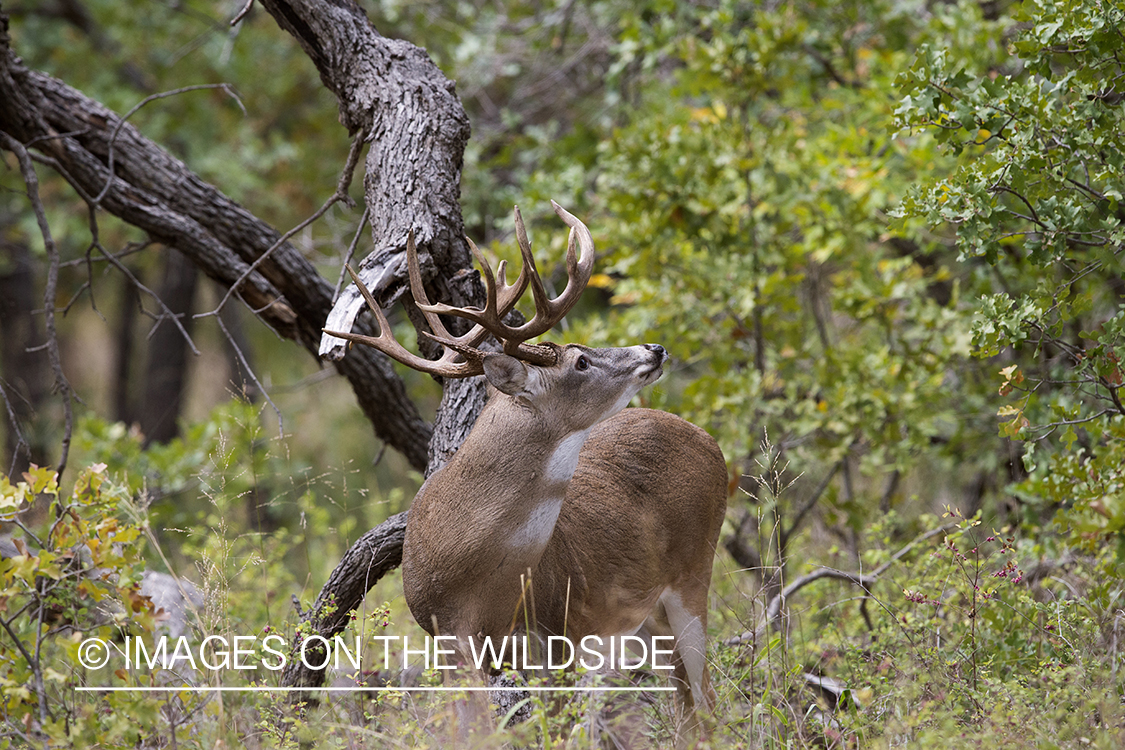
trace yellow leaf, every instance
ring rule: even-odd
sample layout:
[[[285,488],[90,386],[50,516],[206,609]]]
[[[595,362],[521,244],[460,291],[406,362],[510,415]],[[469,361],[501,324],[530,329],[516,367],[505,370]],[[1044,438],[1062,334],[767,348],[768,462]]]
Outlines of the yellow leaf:
[[[54,682],[65,683],[67,679],[66,675],[57,671],[50,667],[46,667],[43,671],[43,675],[45,679]]]
[[[601,273],[591,275],[587,286],[604,289],[608,289],[614,287],[614,280],[609,275]]]
[[[691,120],[697,122],[706,122],[712,124],[717,124],[718,119],[711,108],[704,107],[702,108],[694,108],[690,110]]]

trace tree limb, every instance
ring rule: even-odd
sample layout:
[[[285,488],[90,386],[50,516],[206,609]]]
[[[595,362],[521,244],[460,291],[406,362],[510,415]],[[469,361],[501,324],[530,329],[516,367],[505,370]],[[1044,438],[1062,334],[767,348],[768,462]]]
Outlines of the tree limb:
[[[312,608],[301,618],[306,625],[298,635],[298,640],[315,633],[329,640],[347,626],[352,611],[359,607],[371,586],[401,563],[407,513],[401,512],[364,534],[345,554],[322,589]],[[323,683],[324,669],[314,670],[307,667],[298,659],[288,659],[280,684],[293,687],[318,687]],[[308,654],[308,663],[321,663],[324,655]]]
[[[768,604],[762,621],[755,630],[745,632],[726,641],[726,645],[737,645],[748,642],[757,643],[765,634],[769,626],[779,618],[787,599],[805,587],[819,580],[826,579],[842,580],[850,582],[869,592],[882,574],[917,545],[935,535],[946,532],[955,527],[957,523],[951,522],[921,534],[899,550],[890,558],[869,574],[845,571],[824,567],[798,578],[791,582],[772,598]]]
[[[59,460],[56,466],[57,473],[61,476],[66,467],[73,428],[72,389],[63,371],[55,319],[56,296],[59,266],[59,256],[39,193],[38,180],[33,163],[23,144],[0,130],[0,145],[16,154],[27,190],[27,194],[33,208],[44,243],[49,261],[48,275],[44,298],[48,355],[55,381],[55,388],[63,397],[65,421],[65,428]]]
[[[179,249],[210,277],[230,288],[280,237],[278,232],[198,177],[183,164],[124,122],[113,112],[56,79],[25,68],[10,48],[6,17],[0,16],[0,130],[22,143],[33,143],[83,198],[89,200],[108,184],[112,185],[99,206],[144,231],[162,243]],[[315,355],[324,321],[331,307],[332,287],[292,245],[283,242],[239,287],[238,294],[263,322],[285,337],[294,339]],[[401,452],[415,468],[425,469],[431,431],[406,395],[405,388],[386,358],[372,350],[357,350],[335,366],[347,378],[379,438]],[[106,167],[114,131],[115,174],[111,175]]]

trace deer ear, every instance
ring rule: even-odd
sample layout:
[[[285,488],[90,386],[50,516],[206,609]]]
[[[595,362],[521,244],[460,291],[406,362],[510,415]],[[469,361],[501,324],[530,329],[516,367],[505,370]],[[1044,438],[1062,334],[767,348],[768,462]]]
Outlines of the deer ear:
[[[483,363],[484,374],[489,383],[501,392],[513,396],[527,396],[531,395],[532,382],[536,379],[527,366],[520,360],[505,354],[493,354],[485,357]]]

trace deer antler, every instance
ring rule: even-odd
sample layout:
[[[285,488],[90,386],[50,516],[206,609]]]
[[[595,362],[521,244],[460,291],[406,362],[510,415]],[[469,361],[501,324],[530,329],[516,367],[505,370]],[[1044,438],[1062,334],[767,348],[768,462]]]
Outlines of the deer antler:
[[[444,352],[438,360],[427,360],[406,350],[394,337],[385,316],[369,291],[349,265],[347,269],[379,324],[379,336],[374,336],[325,330],[327,334],[373,347],[413,369],[444,377],[459,378],[482,374],[484,353],[475,348],[491,333],[502,343],[505,353],[537,365],[554,365],[558,357],[552,348],[523,343],[551,329],[573,308],[590,279],[595,253],[591,234],[583,223],[551,200],[554,210],[570,228],[567,255],[568,283],[563,292],[553,300],[549,299],[537,270],[519,208],[515,209],[516,234],[524,266],[512,285],[506,283],[506,261],[501,261],[495,274],[476,245],[466,237],[472,253],[480,265],[486,288],[485,308],[461,307],[430,303],[424,291],[413,232],[408,235],[406,251],[411,293],[432,331],[429,337],[442,344]],[[536,307],[535,316],[524,325],[511,327],[502,320],[509,314],[530,283]],[[477,323],[470,331],[459,337],[452,336],[438,316],[447,314],[461,317]],[[576,254],[576,239],[581,251],[581,259]]]
[[[554,352],[541,347],[532,347],[522,343],[544,333],[561,321],[577,302],[591,276],[595,252],[591,234],[583,223],[556,203],[550,202],[556,213],[570,228],[566,259],[569,282],[563,292],[554,300],[549,299],[538,272],[518,207],[515,211],[516,234],[523,261],[520,279],[527,275],[536,306],[535,316],[523,325],[514,327],[506,325],[502,319],[508,312],[500,313],[497,307],[497,294],[489,265],[470,239],[470,248],[484,271],[488,298],[485,308],[457,308],[442,304],[418,305],[424,312],[453,315],[470,320],[487,329],[502,342],[506,353],[539,364],[555,364]],[[503,284],[504,263],[499,266],[499,277]],[[581,251],[581,259],[576,254],[576,238]]]
[[[444,377],[461,378],[483,374],[483,352],[477,352],[478,356],[471,355],[472,347],[480,343],[487,334],[484,330],[480,338],[471,344],[466,343],[455,349],[446,345],[438,335],[433,337],[444,345],[444,354],[439,360],[429,360],[414,354],[403,347],[394,337],[390,325],[380,307],[355,271],[348,265],[347,270],[379,324],[379,335],[374,337],[348,332],[340,332],[323,329],[327,333],[353,342],[371,346],[412,369]],[[438,320],[438,330],[448,338],[448,332]],[[413,247],[412,234],[408,242],[408,249]],[[464,361],[456,361],[463,356]]]

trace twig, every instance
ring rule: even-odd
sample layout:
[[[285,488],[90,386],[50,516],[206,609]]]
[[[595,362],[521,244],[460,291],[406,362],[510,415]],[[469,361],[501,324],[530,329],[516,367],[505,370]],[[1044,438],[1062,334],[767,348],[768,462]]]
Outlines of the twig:
[[[14,473],[18,457],[22,451],[27,457],[29,461],[31,457],[30,450],[30,445],[23,434],[18,418],[8,396],[6,382],[0,377],[0,396],[3,400],[5,405],[11,427],[17,439],[8,474],[10,476]]]
[[[108,252],[100,243],[100,232],[96,218],[97,201],[86,193],[81,184],[71,176],[61,164],[53,158],[31,153],[31,158],[52,168],[61,175],[87,204],[89,213],[89,224],[92,240],[87,252],[87,258],[68,262],[64,265],[96,262],[89,258],[89,250],[97,248],[106,260],[124,274],[136,288],[150,295],[162,309],[160,316],[154,316],[141,308],[145,314],[156,319],[158,324],[165,317],[171,318],[186,340],[194,355],[199,356],[199,352],[190,336],[179,320],[179,316],[170,309],[157,294],[142,283],[125,265],[120,262],[120,258],[128,254],[146,249],[152,242],[148,241],[141,243],[130,243],[133,247],[127,246],[126,251],[116,255]]]
[[[279,430],[279,437],[284,437],[283,422],[283,417],[281,412],[271,398],[268,392],[263,386],[253,371],[240,348],[222,320],[222,316],[215,316],[219,326],[245,370],[277,415]]]
[[[352,241],[349,246],[340,270],[339,278],[335,287],[332,299],[334,304],[338,299],[343,286],[347,271],[347,267],[351,261],[363,231],[370,217],[370,208],[365,206],[360,222]]]
[[[828,474],[824,477],[814,492],[798,511],[789,528],[781,532],[779,542],[779,554],[783,554],[788,542],[792,535],[799,527],[804,518],[818,502],[836,474],[843,467],[844,459],[835,464]]]
[[[46,599],[45,592],[37,591],[38,605],[36,638],[35,643],[35,677],[39,699],[40,720],[45,727],[48,720],[54,718],[48,705],[42,667],[42,646],[46,632],[43,626],[46,606]],[[50,743],[45,741],[44,746],[46,750],[50,747]]]
[[[342,201],[349,205],[354,205],[347,192],[364,142],[363,135],[357,135],[353,140],[347,161],[338,181],[335,191],[315,213],[288,231],[255,259],[239,278],[232,283],[215,309],[209,312],[196,315],[195,318],[217,316],[241,284],[279,247],[295,234],[321,217],[335,203]]]
[[[233,27],[237,25],[248,15],[252,8],[253,0],[247,0],[245,4],[239,12],[234,17],[230,22],[230,26]]]
[[[55,387],[63,396],[65,420],[65,426],[60,459],[55,470],[61,478],[66,466],[73,429],[73,412],[71,402],[73,391],[62,369],[55,317],[55,299],[57,292],[59,265],[59,256],[39,193],[37,175],[32,161],[24,145],[6,132],[0,131],[0,142],[16,155],[27,190],[44,242],[49,261],[47,280],[44,296],[45,317],[49,360],[55,379]]]
[[[785,587],[769,601],[761,624],[753,631],[747,631],[726,641],[726,645],[736,645],[746,642],[756,642],[763,637],[768,627],[779,617],[786,600],[811,583],[826,578],[851,582],[868,591],[878,580],[880,576],[896,562],[911,551],[916,545],[931,537],[956,527],[957,523],[948,523],[919,535],[872,572],[867,574],[845,571],[825,567],[798,578]]]
[[[880,500],[879,507],[881,513],[889,513],[891,506],[891,501],[898,486],[901,475],[899,470],[895,469],[891,474]]]
[[[106,260],[128,278],[133,285],[153,298],[162,310],[162,312],[153,328],[153,332],[164,318],[170,318],[183,336],[195,356],[201,355],[190,335],[186,330],[180,320],[180,316],[171,310],[164,302],[157,293],[147,287],[115,256],[107,251],[100,243],[98,226],[96,219],[96,203],[88,202],[89,224],[92,237],[91,247],[96,247]]]
[[[35,689],[38,699],[41,722],[45,725],[47,720],[46,714],[45,697],[39,690],[43,690],[42,677],[38,662],[27,650],[22,641],[12,629],[9,621],[0,617],[0,623],[11,638],[29,666],[37,677]]]
[[[153,242],[150,240],[143,242],[129,242],[121,252],[112,255],[111,257],[119,260],[130,255],[146,250]],[[86,264],[87,262],[94,263],[105,262],[102,258],[78,258],[71,260],[60,263],[60,268],[67,268]]]
[[[205,84],[193,85],[151,95],[147,97],[137,104],[119,119],[110,137],[108,144],[108,174],[106,184],[96,197],[92,198],[95,204],[100,204],[113,184],[114,176],[115,142],[121,129],[129,118],[139,110],[153,101],[196,90],[215,89],[221,89],[238,103],[244,114],[246,113],[245,107],[228,83],[220,83],[218,84]]]

